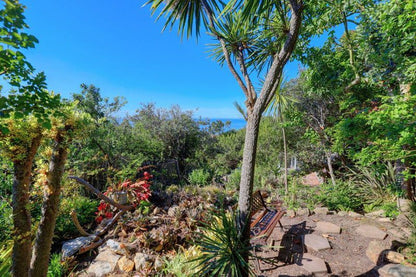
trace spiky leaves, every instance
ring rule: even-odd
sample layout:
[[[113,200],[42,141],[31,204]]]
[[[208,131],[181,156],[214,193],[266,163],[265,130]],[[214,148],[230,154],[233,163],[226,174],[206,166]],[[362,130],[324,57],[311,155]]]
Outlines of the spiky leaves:
[[[173,28],[175,24],[178,24],[178,30],[182,37],[186,33],[188,39],[194,32],[197,37],[200,35],[201,23],[207,28],[215,17],[215,13],[219,10],[218,1],[212,0],[150,0],[144,5],[151,5],[152,14],[153,14],[160,10],[160,12],[157,18],[159,19],[163,14],[166,18],[164,29],[167,27]]]

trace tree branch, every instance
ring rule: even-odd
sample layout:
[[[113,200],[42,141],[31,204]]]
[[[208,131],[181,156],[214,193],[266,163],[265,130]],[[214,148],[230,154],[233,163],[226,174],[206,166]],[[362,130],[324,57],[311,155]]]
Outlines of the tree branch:
[[[102,193],[101,192],[86,181],[83,179],[79,177],[73,176],[69,176],[68,178],[76,180],[79,183],[83,185],[90,191],[96,195],[97,197],[110,204],[123,211],[127,211],[133,209],[134,207],[133,205],[129,206],[122,205],[109,198]]]

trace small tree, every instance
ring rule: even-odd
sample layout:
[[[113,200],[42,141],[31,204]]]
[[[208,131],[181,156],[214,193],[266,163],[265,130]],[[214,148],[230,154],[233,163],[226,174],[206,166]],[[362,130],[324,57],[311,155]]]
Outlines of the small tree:
[[[303,5],[302,0],[273,1],[244,1],[246,5],[242,5],[242,1],[232,1],[221,11],[218,2],[211,0],[199,0],[195,1],[187,0],[178,1],[150,0],[147,4],[152,4],[151,8],[154,12],[161,7],[161,15],[167,15],[167,24],[172,26],[177,22],[181,32],[191,36],[194,28],[198,36],[201,19],[212,38],[218,42],[213,50],[214,56],[221,65],[225,63],[236,80],[246,97],[247,121],[239,195],[239,230],[242,235],[241,239],[248,244],[250,233],[248,219],[250,212],[258,134],[261,116],[271,100],[276,89],[280,82],[284,65],[286,64],[295,48],[301,26]],[[261,88],[256,89],[252,78],[254,74],[258,76],[265,72],[264,82]],[[239,2],[237,6],[232,6],[235,2]],[[244,256],[248,259],[248,253]]]

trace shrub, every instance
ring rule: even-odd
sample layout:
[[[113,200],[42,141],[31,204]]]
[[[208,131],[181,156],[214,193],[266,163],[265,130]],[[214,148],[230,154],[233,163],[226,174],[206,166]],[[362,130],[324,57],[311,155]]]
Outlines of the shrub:
[[[11,233],[13,228],[12,213],[12,208],[7,200],[1,199],[0,197],[0,210],[2,211],[0,215],[0,242],[11,239]]]
[[[0,276],[4,277],[8,277],[11,276],[12,253],[13,245],[13,241],[9,240],[1,246],[0,251]]]
[[[318,196],[319,201],[331,210],[335,210],[354,211],[361,211],[365,202],[365,201],[360,190],[354,183],[350,182],[344,182],[338,181],[334,187],[332,184],[324,184],[321,186],[321,190]]]
[[[60,277],[64,276],[67,270],[67,267],[65,263],[61,262],[61,256],[62,255],[54,253],[56,254],[52,254],[49,265],[47,275],[47,277]]]
[[[194,185],[205,186],[209,184],[212,177],[210,173],[207,171],[203,169],[195,169],[189,174],[188,179],[189,183],[192,185]]]
[[[68,197],[62,199],[60,204],[59,213],[56,223],[55,232],[59,239],[69,238],[78,234],[78,232],[74,224],[71,219],[70,214],[71,210],[75,210],[78,216],[78,219],[81,225],[85,225],[94,221],[96,208],[99,202],[83,196],[75,196],[73,197]]]
[[[181,246],[178,252],[177,252],[169,258],[164,258],[164,266],[162,272],[166,274],[171,274],[178,277],[192,277],[196,275],[199,269],[198,264],[194,260],[200,256],[201,252],[198,246],[191,246],[190,248],[186,249]]]
[[[201,228],[203,232],[197,243],[201,250],[201,255],[194,261],[198,261],[200,268],[199,272],[204,276],[242,276],[246,273],[253,274],[252,268],[250,266],[243,258],[243,254],[250,251],[241,240],[241,236],[238,231],[237,226],[238,215],[236,214],[227,213],[223,210],[221,210],[218,216],[214,217],[212,224]]]
[[[228,179],[226,185],[227,190],[232,190],[239,189],[239,187],[241,176],[241,169],[234,169],[230,175],[228,175]]]

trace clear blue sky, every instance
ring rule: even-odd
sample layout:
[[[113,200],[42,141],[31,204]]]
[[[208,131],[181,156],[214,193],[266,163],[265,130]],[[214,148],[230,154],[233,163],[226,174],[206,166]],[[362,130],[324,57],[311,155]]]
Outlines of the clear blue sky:
[[[27,7],[25,14],[30,28],[29,32],[39,38],[39,45],[25,54],[38,71],[44,71],[47,76],[48,88],[68,99],[73,92],[80,92],[80,83],[93,84],[100,88],[104,97],[124,96],[128,102],[125,111],[132,113],[138,108],[140,103],[154,102],[158,107],[168,107],[177,104],[186,110],[197,110],[194,115],[212,118],[240,118],[233,105],[234,100],[243,103],[244,99],[243,94],[226,67],[222,68],[208,56],[206,43],[210,43],[209,37],[203,34],[197,43],[195,38],[181,40],[176,30],[162,32],[163,19],[155,23],[156,17],[151,17],[149,6],[142,7],[144,1],[134,0],[113,1],[83,0],[64,1],[60,0],[21,0]],[[298,68],[297,64],[291,64],[284,70],[289,77],[296,76]]]

